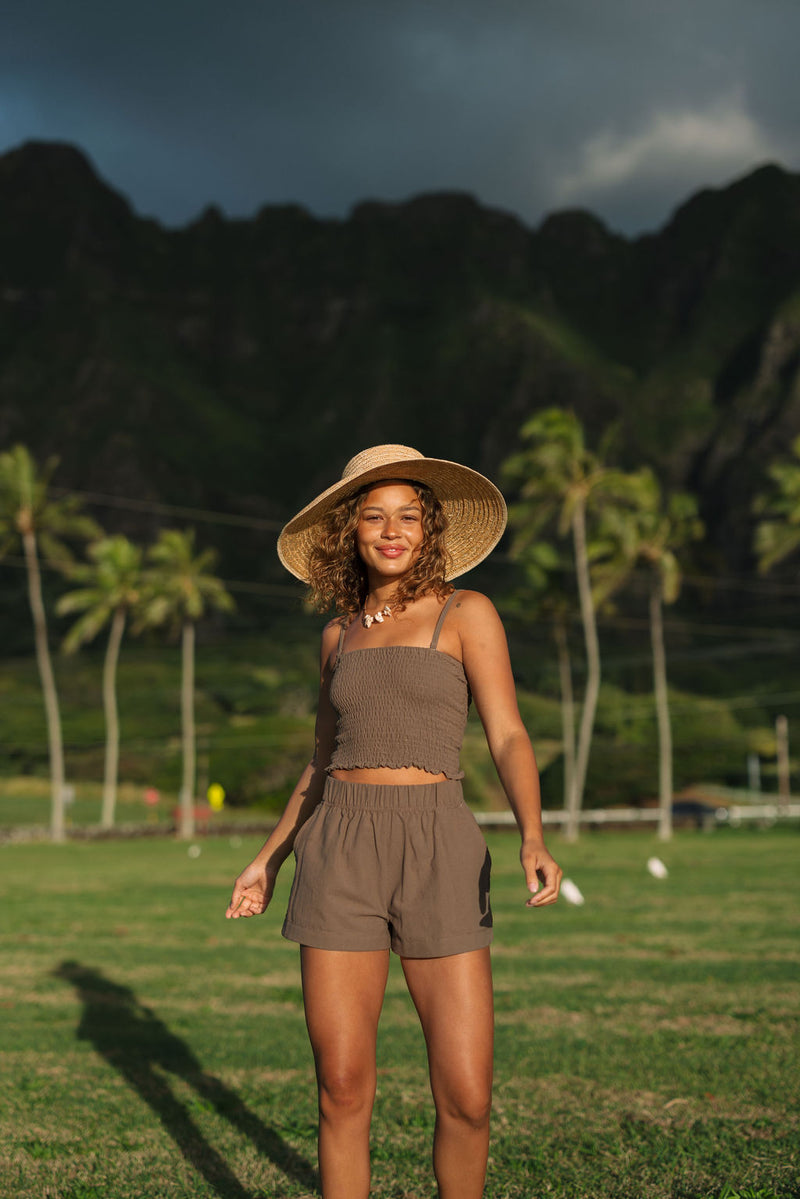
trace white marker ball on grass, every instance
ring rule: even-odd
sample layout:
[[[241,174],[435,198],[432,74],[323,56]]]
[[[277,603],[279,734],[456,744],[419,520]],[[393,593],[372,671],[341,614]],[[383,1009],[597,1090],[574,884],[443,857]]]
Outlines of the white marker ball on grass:
[[[668,870],[665,864],[659,859],[655,857],[650,857],[647,862],[647,868],[650,874],[656,878],[662,879],[668,877]]]
[[[579,906],[585,903],[584,897],[576,884],[568,878],[563,878],[561,885],[561,894],[569,903]]]

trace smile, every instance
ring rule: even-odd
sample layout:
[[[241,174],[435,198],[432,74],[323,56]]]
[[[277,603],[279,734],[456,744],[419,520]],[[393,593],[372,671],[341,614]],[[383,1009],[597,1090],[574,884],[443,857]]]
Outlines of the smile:
[[[379,546],[381,547],[376,547],[379,553],[386,557],[394,558],[398,557],[405,552],[405,547],[399,546]]]

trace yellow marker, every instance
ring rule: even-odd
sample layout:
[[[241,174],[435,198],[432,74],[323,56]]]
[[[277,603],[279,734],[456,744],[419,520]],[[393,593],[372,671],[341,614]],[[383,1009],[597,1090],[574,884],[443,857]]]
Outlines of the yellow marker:
[[[219,811],[223,808],[225,800],[225,791],[221,784],[217,783],[211,783],[207,790],[207,797],[209,804],[213,811]]]

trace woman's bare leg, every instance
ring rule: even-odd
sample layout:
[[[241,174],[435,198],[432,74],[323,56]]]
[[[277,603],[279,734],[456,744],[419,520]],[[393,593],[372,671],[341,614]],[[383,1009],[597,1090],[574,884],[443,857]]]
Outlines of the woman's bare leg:
[[[493,1063],[493,998],[489,948],[433,959],[402,959],[408,987],[420,1017],[427,1044],[431,1085],[436,1107],[436,1123],[433,1158],[440,1199],[479,1199],[483,1194],[488,1153]]]
[[[301,947],[302,980],[306,1020],[315,1060],[319,1099],[319,1162],[323,1199],[367,1199],[370,1184],[369,1133],[376,1086],[376,1035],[388,972],[389,951],[342,952]]]

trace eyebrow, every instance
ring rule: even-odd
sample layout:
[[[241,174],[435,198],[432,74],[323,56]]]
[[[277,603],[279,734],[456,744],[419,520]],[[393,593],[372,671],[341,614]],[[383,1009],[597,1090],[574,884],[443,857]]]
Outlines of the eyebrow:
[[[397,511],[403,511],[412,510],[421,512],[421,505],[418,500],[400,507]],[[361,512],[374,511],[381,513],[387,510],[379,505],[365,505]]]

